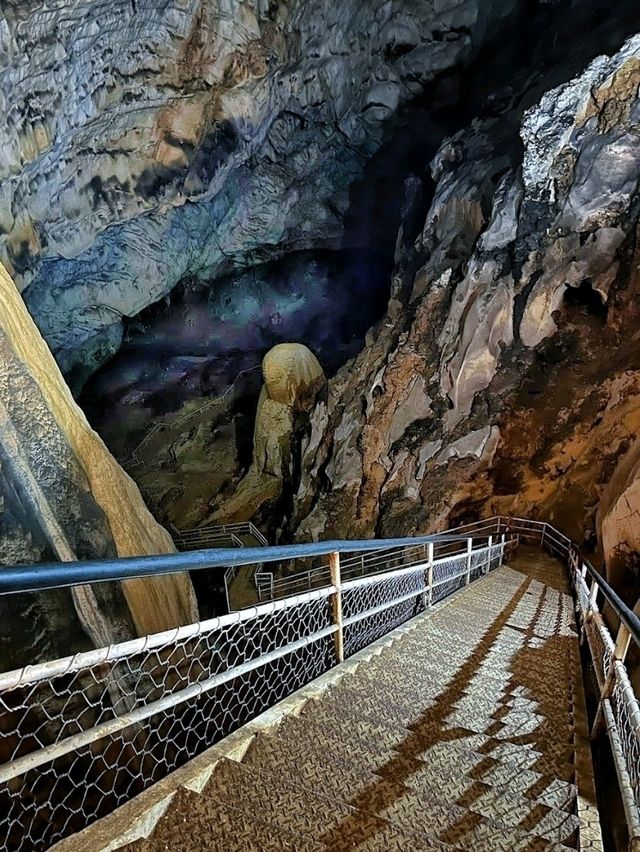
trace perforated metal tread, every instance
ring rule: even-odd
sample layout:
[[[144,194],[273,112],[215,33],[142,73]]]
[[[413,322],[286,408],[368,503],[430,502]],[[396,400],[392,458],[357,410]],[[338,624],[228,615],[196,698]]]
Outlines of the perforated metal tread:
[[[241,763],[220,760],[202,794],[180,791],[149,839],[123,847],[129,852],[267,850],[473,850],[477,852],[533,852],[600,847],[593,829],[594,812],[592,780],[576,767],[591,766],[582,735],[574,726],[576,702],[583,701],[572,609],[561,566],[543,556],[532,565],[516,563],[518,570],[502,568],[424,619],[380,654],[358,668],[271,733],[257,735]],[[581,844],[581,826],[589,824],[588,843]]]

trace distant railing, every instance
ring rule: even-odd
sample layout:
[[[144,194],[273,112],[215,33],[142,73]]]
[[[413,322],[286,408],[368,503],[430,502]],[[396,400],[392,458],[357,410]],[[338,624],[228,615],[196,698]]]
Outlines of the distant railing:
[[[251,543],[260,546],[268,546],[268,541],[258,528],[251,521],[227,524],[207,525],[179,531],[174,525],[169,525],[170,532],[178,549],[184,551],[223,547],[242,547],[246,545],[240,537],[244,536],[251,539]]]
[[[170,523],[169,528],[177,548],[182,551],[199,550],[217,548],[242,548],[247,545],[247,541],[255,546],[268,546],[268,541],[252,521],[227,524],[213,525],[207,525],[186,530],[179,530]],[[229,566],[224,573],[224,581],[227,612],[231,611],[233,594],[232,586],[243,566]],[[254,565],[254,583],[258,589],[255,573],[261,569],[261,563]]]
[[[381,549],[373,552],[367,551],[351,555],[341,560],[341,573],[344,580],[365,576],[372,576],[382,571],[424,563],[427,558],[427,542],[408,547]],[[282,577],[275,571],[262,568],[255,572],[255,580],[261,602],[278,599],[305,592],[328,584],[330,576],[330,567],[328,561],[307,570],[297,570],[291,567]],[[451,540],[434,542],[434,557],[437,559],[466,553],[470,539],[461,536]],[[486,543],[487,535],[481,534],[478,538]]]
[[[222,393],[205,401],[201,406],[186,413],[171,421],[160,420],[152,421],[151,427],[131,453],[128,459],[123,462],[124,466],[131,470],[145,463],[139,455],[156,433],[163,431],[169,431],[181,426],[205,411],[224,402],[234,389],[236,383],[241,376],[260,369],[261,365],[259,364],[249,368],[244,369],[237,374],[232,383],[226,386]]]

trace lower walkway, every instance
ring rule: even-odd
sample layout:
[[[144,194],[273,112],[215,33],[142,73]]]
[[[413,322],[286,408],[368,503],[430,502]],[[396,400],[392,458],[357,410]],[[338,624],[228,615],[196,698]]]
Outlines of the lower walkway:
[[[191,852],[211,850],[247,852],[345,850],[457,850],[521,852],[602,847],[593,789],[577,638],[563,566],[545,555],[526,552],[413,624],[390,647],[368,661],[271,732],[258,734],[241,762],[222,758],[201,794],[181,788],[149,838],[123,847],[129,852]]]

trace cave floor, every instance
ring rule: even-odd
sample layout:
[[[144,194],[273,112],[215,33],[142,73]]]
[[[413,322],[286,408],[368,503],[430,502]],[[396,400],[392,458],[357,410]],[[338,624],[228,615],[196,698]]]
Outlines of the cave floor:
[[[578,643],[565,569],[546,555],[526,552],[422,618],[378,655],[366,661],[269,733],[257,733],[241,762],[222,758],[201,793],[180,788],[150,837],[122,847],[129,852],[216,850],[448,850],[560,850],[570,848],[602,849],[587,730]]]

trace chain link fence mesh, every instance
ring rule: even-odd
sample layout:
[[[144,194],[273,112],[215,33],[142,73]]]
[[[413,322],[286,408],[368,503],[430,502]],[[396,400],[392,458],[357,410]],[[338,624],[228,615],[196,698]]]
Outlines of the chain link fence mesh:
[[[163,633],[0,675],[0,852],[39,852],[107,814],[282,699],[331,668],[337,663],[332,601],[337,589],[328,587]],[[458,589],[500,563],[504,547],[500,543],[489,550],[483,543],[476,551],[436,560],[430,569],[423,548],[405,547],[364,562],[365,572],[374,568],[372,575],[362,576],[362,559],[346,562],[351,579],[342,584],[345,655],[351,655]],[[430,570],[434,586],[429,597]]]
[[[613,734],[612,753],[615,763],[620,762],[618,775],[622,794],[628,805],[635,811],[634,822],[640,825],[640,708],[624,664],[615,658],[615,644],[594,599],[578,562],[571,562],[571,572],[576,593],[577,607],[586,636],[593,665],[597,691],[611,713],[605,712],[605,717],[612,719],[614,727]]]

